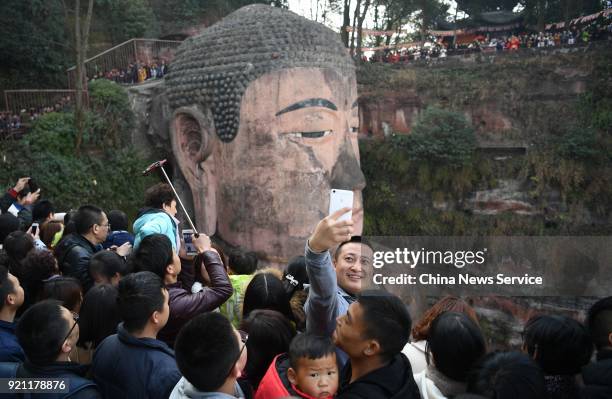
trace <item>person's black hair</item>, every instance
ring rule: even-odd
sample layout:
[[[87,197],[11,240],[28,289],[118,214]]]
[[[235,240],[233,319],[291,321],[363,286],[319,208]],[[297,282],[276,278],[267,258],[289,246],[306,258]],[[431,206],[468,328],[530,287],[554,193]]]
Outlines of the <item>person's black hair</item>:
[[[318,336],[311,334],[305,333],[296,335],[291,342],[288,353],[290,365],[294,370],[297,370],[299,361],[301,358],[305,358],[313,360],[322,358],[328,355],[335,354],[335,347],[332,341],[329,337]]]
[[[159,183],[147,189],[145,193],[145,206],[155,208],[162,209],[164,205],[169,205],[175,198],[174,194],[170,185],[166,183]]]
[[[523,332],[524,347],[529,354],[540,366],[546,375],[573,375],[579,373],[582,367],[589,362],[593,349],[592,341],[585,326],[570,317],[557,315],[542,315],[531,318],[527,323]]]
[[[271,273],[261,273],[255,275],[250,282],[245,290],[243,304],[243,319],[247,318],[251,312],[257,309],[266,309],[275,310],[281,313],[286,317],[291,320],[293,319],[293,314],[291,310],[289,300],[282,282],[277,276]]]
[[[249,337],[247,343],[247,363],[245,367],[245,371],[249,381],[255,390],[273,359],[277,355],[288,351],[290,344],[296,333],[295,328],[288,318],[281,313],[277,311],[266,309],[258,309],[250,313],[247,318],[243,320],[240,327],[243,331],[247,332]]]
[[[124,276],[129,272],[128,266],[121,256],[119,256],[115,251],[99,251],[93,255],[90,261],[89,271],[92,276],[99,275],[104,277],[110,280],[118,272],[120,276]]]
[[[149,271],[154,273],[163,279],[166,273],[167,266],[173,262],[173,249],[172,244],[169,238],[162,234],[152,234],[143,238],[138,247],[133,253],[129,261],[130,269],[136,272],[143,271]]]
[[[289,298],[292,296],[295,291],[304,290],[304,285],[309,284],[309,278],[306,269],[306,262],[304,256],[296,256],[290,260],[283,277],[283,284]]]
[[[23,274],[23,270],[22,261],[26,256],[34,247],[34,241],[31,235],[22,231],[14,231],[6,237],[3,244],[3,248],[10,260],[9,267],[10,272],[19,278],[21,278]]]
[[[53,204],[48,199],[42,199],[44,200],[37,201],[32,208],[32,217],[33,221],[41,223],[45,221],[51,214],[55,212]]]
[[[229,265],[233,272],[238,275],[249,275],[254,273],[257,269],[258,264],[258,260],[257,256],[254,252],[250,251],[244,251],[238,248],[233,250],[228,251]]]
[[[63,237],[65,237],[71,234],[76,233],[76,225],[74,219],[74,218],[77,213],[77,211],[71,210],[65,214],[63,224],[64,224],[64,228]]]
[[[4,266],[0,265],[0,310],[3,309],[6,302],[6,298],[9,294],[13,294],[15,292],[15,288],[8,275],[9,273],[8,269]]]
[[[72,219],[75,225],[76,233],[83,235],[89,232],[93,225],[102,223],[103,219],[102,216],[103,212],[102,209],[92,205],[84,205],[79,208],[77,212]]]
[[[465,382],[470,369],[486,352],[485,340],[479,326],[464,313],[446,311],[442,313],[435,318],[431,324],[426,347],[427,362],[430,363],[430,355],[433,359],[436,369],[446,376],[457,381]]]
[[[26,185],[18,192],[17,193],[17,199],[21,199],[25,197],[32,192],[29,186],[30,185]]]
[[[117,288],[109,284],[103,284],[92,287],[84,297],[80,313],[79,325],[80,333],[78,345],[85,348],[90,344],[92,348],[96,348],[105,338],[115,333],[119,322],[120,322],[117,303],[118,293]]]
[[[78,309],[80,308],[82,301],[82,286],[78,279],[71,277],[62,276],[45,281],[42,288],[41,299],[54,299],[60,301],[64,307],[71,311],[78,313]]]
[[[71,327],[67,321],[63,316],[62,303],[56,300],[46,300],[33,305],[22,315],[17,324],[16,330],[16,334],[18,341],[24,352],[28,360],[35,365],[46,366],[56,361],[61,351],[62,345]]]
[[[338,260],[337,259],[341,251],[341,248],[347,244],[352,243],[358,243],[366,246],[373,250],[373,248],[370,242],[364,237],[355,235],[356,236],[351,236],[350,240],[340,243],[334,252],[334,260]]]
[[[357,300],[363,310],[363,318],[365,326],[365,338],[374,339],[379,343],[381,349],[380,356],[384,361],[390,360],[401,351],[408,341],[412,322],[407,306],[396,296],[381,290],[366,290],[360,293]]]
[[[123,231],[128,229],[128,220],[127,216],[123,211],[119,210],[111,210],[107,215],[110,226],[111,231]]]
[[[587,316],[587,326],[593,342],[598,350],[612,346],[610,342],[610,335],[612,332],[612,296],[610,296],[599,300],[590,307]]]
[[[129,333],[140,331],[145,327],[151,315],[156,311],[162,311],[164,306],[165,299],[163,293],[164,287],[162,279],[157,275],[149,271],[141,271],[141,272],[130,274],[120,280],[118,287],[118,296],[117,303],[120,317],[123,322],[126,329]]]
[[[546,390],[544,380],[544,374],[539,366],[525,354],[518,352],[493,352],[488,354],[477,363],[468,374],[467,387],[468,392],[479,394],[491,399],[540,399],[546,397]]]
[[[0,214],[0,243],[3,243],[6,237],[11,233],[15,231],[19,230],[20,223],[18,218],[12,214],[8,213]]]
[[[214,392],[224,384],[239,356],[241,349],[231,324],[222,314],[214,312],[210,312],[196,316],[182,327],[177,336],[175,343],[175,352],[176,362],[181,373],[195,388],[202,392]]]
[[[22,260],[23,270],[23,274],[20,282],[25,292],[25,302],[23,307],[26,308],[32,303],[36,302],[40,297],[45,280],[49,279],[52,276],[58,274],[57,262],[51,251],[44,249],[34,249]]]

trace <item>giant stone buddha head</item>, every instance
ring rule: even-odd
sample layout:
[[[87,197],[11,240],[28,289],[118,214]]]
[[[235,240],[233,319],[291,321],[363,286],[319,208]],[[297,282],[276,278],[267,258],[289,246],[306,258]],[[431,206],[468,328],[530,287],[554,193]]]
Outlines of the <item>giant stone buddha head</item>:
[[[336,32],[286,10],[263,5],[250,5],[236,11],[198,35],[185,41],[178,50],[166,80],[166,90],[171,114],[170,137],[174,157],[191,190],[197,227],[209,235],[216,234],[230,244],[256,251],[275,263],[302,253],[305,242],[317,222],[328,213],[330,188],[354,191],[354,218],[357,233],[361,233],[363,223],[362,190],[366,183],[359,166],[357,89],[354,64]]]

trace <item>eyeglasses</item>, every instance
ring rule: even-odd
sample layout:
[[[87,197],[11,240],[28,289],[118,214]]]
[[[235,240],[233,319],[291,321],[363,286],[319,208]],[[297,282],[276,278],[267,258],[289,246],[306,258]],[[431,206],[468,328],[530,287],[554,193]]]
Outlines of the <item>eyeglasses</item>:
[[[110,229],[111,227],[110,223],[105,223],[107,224],[99,224],[98,226],[102,227],[106,227],[106,228]]]
[[[71,312],[74,323],[62,341],[62,345],[70,336],[73,331],[77,325],[78,324],[79,316],[77,313],[73,312]]]
[[[247,334],[243,336],[245,337],[241,337],[241,341],[243,344],[243,345],[239,352],[237,357],[234,362],[233,362],[229,371],[227,374],[228,377],[231,373],[235,364],[239,361],[244,350],[246,346],[248,339],[248,334]]]

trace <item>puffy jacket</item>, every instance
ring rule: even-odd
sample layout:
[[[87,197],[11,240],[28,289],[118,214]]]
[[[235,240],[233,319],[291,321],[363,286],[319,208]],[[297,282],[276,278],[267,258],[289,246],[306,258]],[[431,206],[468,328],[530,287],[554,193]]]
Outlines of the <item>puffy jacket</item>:
[[[164,210],[156,208],[144,208],[139,211],[137,218],[133,224],[134,238],[133,245],[135,251],[144,237],[154,234],[162,234],[167,236],[172,244],[173,249],[178,253],[180,246],[180,242],[177,242],[178,238],[178,226],[173,217],[164,211]]]
[[[102,243],[103,249],[107,249],[113,246],[113,245],[120,246],[127,242],[133,245],[134,241],[134,236],[127,231],[117,231],[113,231],[108,234],[107,238],[104,243]]]
[[[93,280],[89,271],[89,267],[91,258],[94,254],[102,249],[102,245],[94,245],[81,235],[74,233],[61,240],[56,249],[55,254],[58,260],[58,265],[63,275],[77,278],[82,284],[84,295],[93,285]]]
[[[340,388],[337,394],[337,399],[420,399],[420,394],[414,379],[409,361],[404,355],[400,353],[393,358],[390,363],[363,376],[350,383],[352,373],[350,362],[343,368],[340,377]]]
[[[166,326],[158,333],[158,338],[167,343],[170,347],[174,347],[174,341],[181,327],[196,315],[216,309],[228,299],[232,296],[233,290],[230,280],[218,254],[212,251],[207,251],[201,256],[204,265],[210,277],[211,283],[211,287],[206,287],[201,291],[194,294],[183,287],[181,282],[177,282],[173,284],[166,285],[169,295],[170,316]]]
[[[585,399],[597,399],[612,398],[612,349],[608,350],[600,350],[597,355],[597,362],[585,366],[582,373],[584,385],[581,397]]]
[[[287,376],[287,371],[290,367],[288,354],[282,354],[275,357],[259,385],[254,399],[280,399],[290,397],[297,397],[307,399],[315,399],[315,398],[300,391],[295,386],[291,384]],[[334,396],[330,396],[325,399],[330,399]]]
[[[15,336],[16,322],[7,322],[0,319],[0,362],[21,362],[25,360],[25,355]]]
[[[84,378],[87,371],[87,366],[80,365],[76,363],[66,362],[56,362],[47,366],[37,366],[27,362],[25,363],[0,363],[0,378],[44,378],[57,380],[61,379],[68,380],[67,388],[69,392],[63,393],[45,393],[44,395],[36,394],[23,394],[15,395],[5,394],[1,397],[9,399],[15,398],[28,399],[42,396],[48,399],[101,399],[102,397],[93,381]]]
[[[176,362],[174,352],[164,343],[156,339],[148,338],[137,338],[128,333],[121,322],[118,327],[117,333],[106,338],[98,347],[93,357],[92,368],[94,379],[105,397],[114,399],[123,398],[136,399],[140,398],[157,399],[167,399],[181,377]]]

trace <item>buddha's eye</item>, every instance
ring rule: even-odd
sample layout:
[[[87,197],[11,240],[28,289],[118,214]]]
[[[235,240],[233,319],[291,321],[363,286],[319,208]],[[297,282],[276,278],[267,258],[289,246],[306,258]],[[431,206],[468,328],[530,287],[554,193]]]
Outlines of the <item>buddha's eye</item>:
[[[350,129],[351,133],[358,133],[359,129],[359,127],[351,127]]]
[[[323,131],[301,132],[296,132],[286,133],[287,137],[294,138],[307,138],[314,139],[321,138],[329,136],[332,132],[332,130],[327,130]]]

